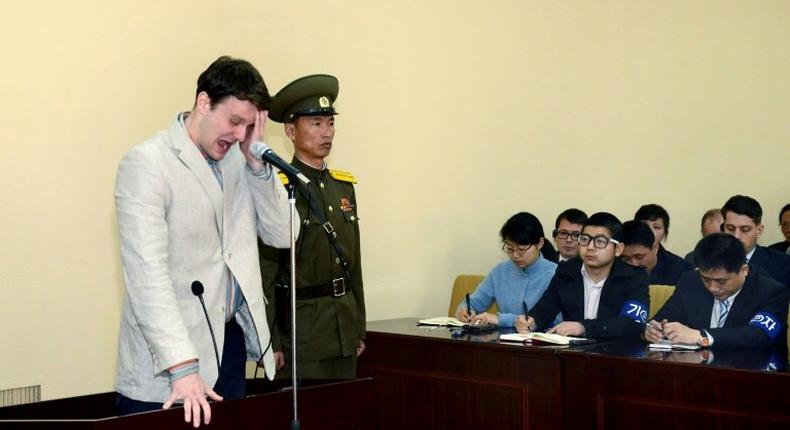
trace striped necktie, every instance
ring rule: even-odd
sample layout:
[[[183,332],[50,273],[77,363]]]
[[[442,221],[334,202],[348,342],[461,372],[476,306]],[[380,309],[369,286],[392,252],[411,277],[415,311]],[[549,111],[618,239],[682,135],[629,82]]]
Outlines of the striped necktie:
[[[719,301],[719,315],[717,324],[717,328],[722,328],[725,322],[729,311],[730,303],[730,298],[723,300]]]

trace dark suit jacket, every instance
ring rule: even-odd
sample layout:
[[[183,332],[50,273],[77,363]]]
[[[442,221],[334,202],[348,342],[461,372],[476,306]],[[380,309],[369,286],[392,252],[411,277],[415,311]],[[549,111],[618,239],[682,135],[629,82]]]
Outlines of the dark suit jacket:
[[[674,293],[667,302],[652,319],[659,321],[665,319],[671,322],[679,322],[691,328],[707,330],[714,339],[713,347],[764,347],[776,342],[786,342],[786,326],[790,291],[763,271],[750,264],[750,270],[742,289],[732,304],[723,328],[710,328],[710,322],[714,304],[714,298],[705,287],[700,278],[698,272],[686,272],[678,282]],[[758,315],[769,316],[776,324],[771,331],[767,330],[771,323],[764,318],[758,318],[766,324],[762,326],[754,318]]]
[[[749,262],[750,265],[756,266],[768,273],[772,277],[784,285],[790,288],[790,255],[784,254],[769,248],[758,245]]]
[[[540,251],[544,258],[552,262],[557,263],[559,258],[559,253],[555,250],[553,246],[548,239],[544,239],[544,244]]]
[[[539,331],[549,327],[557,314],[561,312],[564,321],[577,321],[584,325],[587,338],[598,339],[618,338],[623,339],[638,339],[644,327],[643,323],[649,308],[648,277],[644,269],[636,268],[616,259],[611,272],[604,284],[601,294],[598,311],[598,318],[593,320],[584,320],[584,286],[581,271],[582,261],[578,257],[557,266],[556,272],[543,296],[529,313],[535,320]]]
[[[781,253],[787,253],[787,249],[790,248],[790,242],[786,241],[780,241],[769,246],[768,248],[775,250]]]
[[[682,258],[666,250],[663,246],[659,245],[659,249],[657,255],[657,263],[650,275],[650,284],[669,285],[675,285],[682,274],[687,271],[693,270],[693,266]]]

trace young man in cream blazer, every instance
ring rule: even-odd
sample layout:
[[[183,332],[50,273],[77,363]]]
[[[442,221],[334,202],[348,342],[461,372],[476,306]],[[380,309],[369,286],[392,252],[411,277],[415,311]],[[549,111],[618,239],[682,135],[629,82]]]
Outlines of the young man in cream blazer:
[[[271,167],[254,158],[249,146],[262,137],[270,98],[264,82],[257,70],[247,61],[221,56],[199,76],[193,111],[179,114],[168,128],[130,150],[121,160],[117,176],[115,194],[125,290],[119,342],[119,357],[116,385],[119,410],[122,414],[170,406],[175,402],[184,402],[185,420],[196,426],[210,421],[211,411],[205,396],[215,399],[244,397],[244,362],[251,359],[262,363],[269,378],[275,374],[259,268],[256,236],[269,245],[282,248],[290,245],[289,211],[286,192]],[[198,297],[193,293],[195,281],[202,283],[207,318]]]

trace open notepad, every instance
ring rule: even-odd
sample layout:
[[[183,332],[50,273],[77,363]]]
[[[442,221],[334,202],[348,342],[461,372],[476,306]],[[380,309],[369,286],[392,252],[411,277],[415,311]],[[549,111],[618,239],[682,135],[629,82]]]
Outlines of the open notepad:
[[[417,324],[424,325],[442,326],[459,327],[463,327],[467,325],[466,323],[462,322],[456,318],[452,317],[434,317],[436,318],[431,318],[419,320]]]
[[[666,339],[664,339],[657,343],[653,343],[649,344],[649,349],[660,350],[687,350],[692,351],[699,350],[700,346],[696,344],[677,343],[673,343]]]
[[[592,343],[596,342],[591,339],[576,337],[565,336],[540,332],[532,332],[528,333],[516,333],[500,335],[499,339],[500,341],[509,342],[528,343],[537,344],[543,343],[559,345],[567,345],[572,346]]]

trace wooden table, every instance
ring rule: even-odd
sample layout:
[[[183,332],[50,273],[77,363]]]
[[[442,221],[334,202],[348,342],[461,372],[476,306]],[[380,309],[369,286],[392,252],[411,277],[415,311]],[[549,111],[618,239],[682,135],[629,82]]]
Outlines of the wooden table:
[[[787,365],[787,351],[757,350],[713,351],[713,356],[700,357],[698,352],[666,353],[649,351],[644,343],[602,343],[586,347],[573,348],[525,346],[498,343],[498,333],[476,336],[453,336],[450,329],[416,326],[417,317],[368,322],[367,348],[359,362],[359,375],[374,377],[377,407],[377,427],[381,429],[556,429],[745,428],[790,428],[790,375],[785,372]]]

